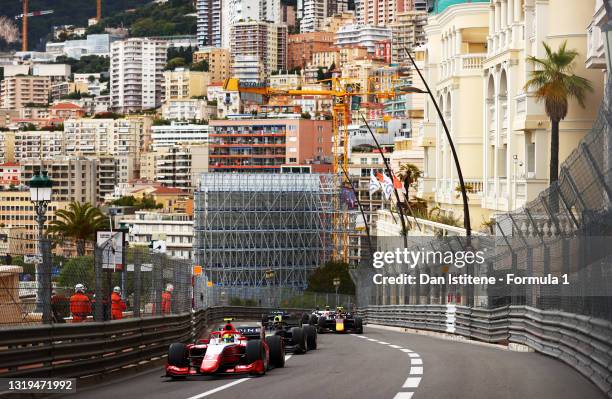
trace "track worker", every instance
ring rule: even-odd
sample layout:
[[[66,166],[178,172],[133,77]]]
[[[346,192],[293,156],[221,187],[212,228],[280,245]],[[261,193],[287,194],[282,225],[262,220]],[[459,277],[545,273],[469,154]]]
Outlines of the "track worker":
[[[89,298],[85,293],[85,288],[83,284],[75,284],[75,292],[70,298],[70,311],[72,315],[72,322],[75,323],[81,322],[86,319],[91,313],[92,309],[91,302]]]
[[[123,315],[123,311],[127,310],[125,302],[121,298],[121,288],[117,286],[113,288],[113,292],[111,295],[111,312],[113,320],[118,320],[122,319]]]

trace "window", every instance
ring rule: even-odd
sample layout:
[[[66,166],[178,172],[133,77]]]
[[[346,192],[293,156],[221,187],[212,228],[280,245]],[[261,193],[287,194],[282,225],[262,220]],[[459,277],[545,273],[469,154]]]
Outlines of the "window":
[[[296,163],[297,161],[297,159],[295,158],[289,158],[289,162],[292,163]]]

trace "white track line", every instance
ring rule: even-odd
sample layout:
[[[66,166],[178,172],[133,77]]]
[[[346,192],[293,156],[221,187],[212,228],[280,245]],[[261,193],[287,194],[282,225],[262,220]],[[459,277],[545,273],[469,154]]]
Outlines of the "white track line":
[[[416,358],[420,357],[419,354],[411,352],[412,353],[408,353],[408,356],[411,358]]]
[[[411,365],[422,365],[423,363],[422,359],[418,358],[412,358],[411,361]]]
[[[413,351],[409,349],[403,348],[399,349],[403,352],[408,353],[412,353]]]
[[[416,388],[419,386],[421,379],[421,377],[408,377],[406,381],[404,382],[403,387],[404,388]]]
[[[414,393],[412,392],[400,392],[396,394],[393,399],[411,399]]]
[[[387,342],[380,341],[377,343],[385,345],[389,345],[389,343]]]
[[[411,367],[410,372],[411,375],[422,375],[423,373],[423,367]]]
[[[213,389],[196,395],[188,398],[186,399],[198,399],[206,397],[239,384],[243,382],[247,381],[251,378],[243,378],[236,380]],[[286,355],[284,360],[288,360],[293,355]]]
[[[377,342],[378,340],[370,338],[368,338],[368,341]]]
[[[402,349],[401,346],[395,345],[388,345],[392,348],[397,349]]]

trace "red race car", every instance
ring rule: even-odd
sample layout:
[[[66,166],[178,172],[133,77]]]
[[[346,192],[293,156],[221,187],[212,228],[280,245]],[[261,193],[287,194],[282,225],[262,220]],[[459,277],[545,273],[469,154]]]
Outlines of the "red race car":
[[[170,344],[166,369],[166,376],[176,379],[194,375],[231,374],[241,374],[264,375],[270,367],[284,367],[285,361],[285,353],[284,342],[280,336],[273,336],[265,337],[260,327],[246,327],[246,331],[261,331],[261,335],[256,338],[251,334],[244,334],[245,326],[237,330],[232,323],[227,323],[221,330],[211,332],[207,339],[201,339],[192,344],[174,343]]]

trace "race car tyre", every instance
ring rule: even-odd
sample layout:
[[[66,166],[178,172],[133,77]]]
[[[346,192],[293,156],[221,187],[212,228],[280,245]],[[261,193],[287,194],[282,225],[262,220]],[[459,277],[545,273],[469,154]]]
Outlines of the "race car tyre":
[[[303,329],[306,337],[307,347],[308,350],[313,350],[317,349],[317,332],[315,327],[310,325],[307,325],[303,327]]]
[[[187,352],[185,344],[181,343],[174,343],[169,346],[168,357],[168,364],[172,366],[179,367],[189,367],[189,360],[187,356]]]
[[[320,317],[317,321],[318,331],[320,333],[324,333],[325,331],[326,325],[326,321],[324,317]]]
[[[292,327],[291,332],[292,340],[295,346],[294,353],[306,353],[307,349],[306,339],[303,328],[297,327]]]
[[[355,331],[359,334],[363,334],[363,321],[361,317],[355,317],[354,325]]]
[[[266,373],[267,366],[266,362],[265,349],[263,343],[259,340],[252,340],[247,342],[245,351],[248,364],[252,363],[258,360],[263,360],[264,364],[263,372],[258,374],[262,375]]]
[[[318,319],[316,315],[312,314],[314,315],[310,315],[309,322],[307,323],[314,326],[318,325],[317,324]]]
[[[309,322],[309,315],[307,313],[303,313],[302,316],[301,323],[302,325],[310,323]]]
[[[270,353],[270,361],[271,365],[277,368],[283,368],[285,364],[285,352],[284,343],[282,337],[277,335],[266,337],[266,341],[269,347]]]

